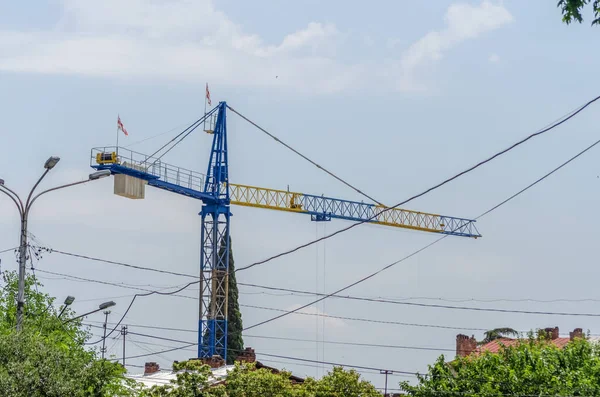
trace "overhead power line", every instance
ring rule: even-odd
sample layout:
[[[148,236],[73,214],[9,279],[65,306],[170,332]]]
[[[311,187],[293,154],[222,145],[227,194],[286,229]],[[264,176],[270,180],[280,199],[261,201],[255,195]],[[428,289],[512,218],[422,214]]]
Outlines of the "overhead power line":
[[[396,298],[372,297],[365,297],[346,295],[335,295],[331,298],[384,302],[391,301],[429,300],[458,303],[475,302],[495,303],[496,302],[524,302],[547,303],[567,302],[571,303],[586,302],[600,302],[600,299],[590,298],[567,299],[567,298],[550,299],[518,298],[505,298],[483,299],[477,298],[455,299],[451,299],[439,297],[417,296],[402,297]],[[166,271],[149,267],[134,265],[126,263],[98,258],[85,255],[76,254],[47,247],[36,247],[37,248],[42,248],[47,251],[81,258],[121,266],[133,268],[140,270],[154,272],[163,273]],[[278,294],[277,296],[289,295],[320,296],[324,296],[328,294],[311,291],[238,282],[236,285],[276,291],[286,292],[289,294]],[[63,279],[73,279],[81,281],[100,283],[128,289],[136,289],[148,292],[153,290],[141,288],[141,285],[135,285],[123,283],[116,283],[86,278],[79,277],[68,274],[46,271],[37,269],[39,271],[54,275],[59,276]],[[197,276],[183,273],[177,273],[176,275],[197,279]],[[183,295],[174,295],[181,297],[192,299],[198,299],[195,297],[191,297]],[[164,289],[177,288],[181,285],[163,287]],[[248,292],[240,291],[240,294],[252,294]],[[165,272],[168,274],[173,274],[176,272]],[[128,295],[120,297],[128,297],[133,295]],[[547,173],[544,177],[550,176]],[[567,164],[563,163],[562,167]],[[558,168],[552,171],[557,171]]]
[[[535,303],[572,303],[595,302],[600,302],[600,299],[594,298],[565,298],[547,299],[525,298],[492,298],[488,299],[478,298],[447,298],[431,296],[399,296],[395,297],[386,295],[387,296],[364,296],[365,298],[376,299],[381,299],[399,301],[411,301],[416,300],[435,301],[455,303],[496,303],[500,302],[513,303],[522,303],[526,302]],[[239,291],[239,295],[261,295],[281,297],[282,296],[290,296],[307,297],[317,295],[323,295],[325,294],[312,291],[304,291],[292,289],[267,286],[243,283],[238,282],[238,286],[252,286],[258,288],[262,288],[270,290],[279,290],[283,293],[255,292]],[[330,298],[343,298],[351,295],[335,295]]]
[[[341,366],[351,368],[374,370],[379,370],[384,368],[379,368],[346,364],[337,363],[322,361],[318,361],[294,357],[271,354],[263,353],[256,353],[263,356],[272,357],[305,362],[311,362],[335,366]],[[199,343],[191,343],[187,341],[177,340],[177,339],[161,337],[153,335],[130,332],[130,334],[154,339],[167,341],[185,344],[183,346],[169,350],[171,351],[180,350],[192,346],[197,346]],[[392,370],[396,373],[415,374],[417,373],[399,370]],[[146,355],[139,356],[125,357],[126,360],[146,356]],[[161,351],[159,352],[155,352],[154,354],[166,353],[168,351]],[[243,350],[238,350],[239,352],[243,352]],[[122,358],[117,359],[121,360]]]
[[[584,298],[570,299],[566,298],[548,299],[520,298],[501,298],[485,299],[477,298],[451,299],[439,297],[419,296],[413,296],[393,298],[377,297],[365,297],[346,295],[334,295],[330,298],[370,301],[384,303],[394,303],[389,301],[431,300],[456,303],[479,302],[491,303],[500,302],[519,302],[552,303],[565,302],[569,303],[592,302],[600,302],[600,299],[592,298]],[[47,247],[37,247],[43,248],[49,252],[53,252],[65,255],[74,256],[95,261],[121,266],[133,268],[139,270],[162,273],[163,270],[92,257],[85,255],[76,254]],[[148,292],[153,291],[148,289],[142,288],[138,285],[110,282],[94,279],[84,278],[67,274],[36,269],[36,271],[58,276],[61,279],[72,279],[87,282],[91,282],[105,284],[127,289],[135,289]],[[328,294],[311,291],[239,282],[236,285],[276,291],[286,292],[289,294],[279,294],[275,296],[289,295],[290,296],[300,295],[309,296],[325,296]],[[173,296],[191,299],[196,299],[198,298],[184,295],[175,295]],[[196,279],[197,277],[190,274],[176,274],[183,276]],[[164,289],[177,288],[181,285],[163,287]],[[240,294],[251,294],[251,293],[240,291]],[[118,298],[134,296],[132,295],[125,295]],[[102,300],[103,298],[93,299],[96,300]],[[550,176],[547,173],[544,177]],[[567,163],[563,163],[562,168]],[[558,168],[552,171],[557,171]]]
[[[389,344],[384,344],[357,342],[333,340],[320,340],[297,338],[282,337],[274,336],[245,334],[244,337],[260,339],[275,340],[298,342],[306,342],[313,343],[317,342],[326,344],[362,347],[384,348],[389,349],[419,350],[424,351],[440,351],[455,352],[455,349],[436,347]],[[130,335],[146,336],[131,331]],[[96,328],[103,328],[98,325],[86,324]],[[128,323],[128,327],[136,327],[136,326]],[[166,338],[163,340],[174,341],[170,338]]]
[[[11,248],[0,251],[0,254],[15,250],[19,248],[20,247],[14,247],[12,248]]]
[[[526,137],[480,162],[429,188],[424,191],[409,198],[391,207],[387,207],[377,212],[373,216],[345,227],[334,232],[301,245],[289,250],[277,254],[265,259],[237,269],[236,272],[246,270],[284,256],[291,254],[309,246],[328,239],[345,232],[379,217],[380,215],[425,195],[474,170],[488,163],[532,139],[549,131],[561,125],[577,115],[586,108],[595,102],[600,99],[599,95],[580,107],[572,113],[547,127]]]
[[[72,279],[81,281],[101,284],[113,286],[121,288],[133,290],[144,291],[150,293],[158,292],[163,291],[166,289],[177,288],[181,286],[167,287],[163,289],[157,290],[152,290],[135,286],[128,285],[123,283],[117,283],[94,279],[86,278],[55,272],[39,269],[35,270],[39,272],[63,277],[67,279]],[[178,297],[190,299],[197,300],[197,298],[179,294],[172,294]]]
[[[371,298],[335,295],[335,298],[369,302],[390,304],[445,309],[488,312],[496,312],[520,314],[552,315],[561,316],[573,316],[600,317],[600,313],[578,313],[562,312],[540,311],[532,311],[492,308],[481,308],[460,306],[420,303]],[[353,321],[361,321],[374,323],[446,329],[461,330],[469,330],[484,331],[488,329],[480,328],[452,327],[448,326],[428,324],[420,324],[401,322],[369,319],[354,317],[338,316],[319,313],[311,313],[287,310],[253,305],[239,304],[244,307],[282,312],[284,314],[290,314],[307,315]],[[39,272],[75,278],[76,279],[124,288],[144,291],[148,294],[138,294],[134,295],[134,300],[136,296],[146,296],[154,293],[162,295],[173,296],[196,300],[197,298],[179,294],[177,293],[195,283],[200,282],[189,283],[176,291],[166,292],[155,291],[137,287],[131,287],[121,284],[98,280],[78,277],[38,269]],[[307,293],[327,298],[330,294],[312,292],[282,288],[262,286],[254,284],[243,284],[243,285],[261,288],[284,290]],[[131,304],[121,320],[121,322],[131,306]]]
[[[243,330],[247,330],[276,320],[315,304],[321,301],[346,290],[365,281],[394,266],[412,257],[445,239],[449,235],[445,235],[434,241],[406,256],[346,286],[305,305],[252,325]],[[533,134],[482,162],[459,174],[437,185],[438,187],[463,174],[470,171],[491,160],[534,137],[547,131],[565,122],[580,112],[588,106],[600,98],[600,95],[581,107],[565,118],[538,132]],[[478,219],[492,212],[545,179],[598,144],[599,140],[592,144],[556,168],[523,189],[509,197],[480,215],[474,219]],[[600,316],[599,314],[594,314],[580,313],[576,314],[544,312],[538,312],[520,311],[520,313],[529,314],[569,315],[582,316]],[[348,228],[342,229],[332,234],[313,241],[313,243],[324,239],[355,226],[360,223],[355,223]],[[119,323],[125,318],[137,296],[144,296],[147,294],[136,294]],[[484,309],[478,308],[464,309],[471,310],[485,311]],[[256,263],[245,267],[245,269],[260,263]],[[492,311],[505,311],[502,309],[496,309]],[[188,286],[200,282],[189,283]],[[435,305],[441,307],[450,305]],[[302,246],[292,250],[293,251],[301,248]],[[428,189],[429,192],[436,187]],[[277,256],[285,255],[287,253],[283,253]],[[183,287],[178,292],[187,287]],[[426,304],[418,304],[422,306]],[[507,310],[504,312],[512,312]]]
[[[315,304],[321,301],[355,286],[406,260],[445,239],[449,235],[444,235],[414,252],[396,261],[391,263],[384,267],[350,284],[298,308],[247,327],[243,330],[251,329],[256,327],[276,320]],[[547,178],[600,143],[600,139],[593,143],[566,161],[543,176],[511,196],[490,208],[474,219],[479,219],[496,210],[518,196]],[[600,97],[598,97],[568,117],[573,116]],[[542,313],[526,313],[526,310],[521,313],[530,314],[544,314]],[[413,305],[420,306],[425,304],[410,303]],[[563,315],[565,314],[553,313],[553,315]],[[499,311],[500,313],[501,309],[496,309],[492,311]],[[598,313],[591,316],[600,316]],[[477,310],[481,311],[481,309],[472,309]],[[403,302],[407,304],[410,302]],[[441,307],[442,305],[436,305]]]
[[[45,247],[37,247],[49,253],[57,253],[63,255],[68,256],[95,261],[116,265],[133,269],[172,275],[185,277],[192,278],[198,278],[198,276],[184,273],[169,271],[171,270],[158,269],[142,266],[134,265],[126,263],[97,258],[86,255],[79,254],[67,252],[61,250]]]
[[[462,327],[446,325],[432,324],[426,324],[406,322],[359,317],[342,316],[329,314],[299,311],[292,314],[335,319],[348,321],[363,322],[371,324],[393,325],[402,326],[425,328],[444,329],[458,331],[479,331],[484,332],[490,329],[489,328],[477,327]],[[185,332],[197,333],[197,330],[168,327],[164,327],[147,325],[137,325],[137,327],[144,328],[161,330]],[[246,304],[240,304],[240,307],[251,308],[261,310],[280,312],[286,313],[290,310]]]
[[[200,280],[194,281],[189,283],[177,290],[170,292],[165,292],[153,291],[145,293],[139,293],[135,294],[126,310],[122,316],[119,321],[115,326],[106,336],[107,337],[114,333],[115,331],[125,318],[133,305],[137,297],[142,296],[149,296],[154,294],[161,295],[173,295],[184,290],[190,286],[195,284],[199,284]],[[85,343],[88,345],[93,345],[102,342],[102,339],[101,339],[91,343]]]

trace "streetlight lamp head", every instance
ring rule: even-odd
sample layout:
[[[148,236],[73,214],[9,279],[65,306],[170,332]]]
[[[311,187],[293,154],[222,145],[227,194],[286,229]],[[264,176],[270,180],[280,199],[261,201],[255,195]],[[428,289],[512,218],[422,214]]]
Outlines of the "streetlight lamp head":
[[[113,301],[108,301],[110,302],[105,302],[99,305],[99,309],[102,310],[116,305],[117,304]]]
[[[71,296],[67,296],[67,297],[64,302],[65,307],[66,306],[69,306],[74,302],[75,298],[76,297]]]
[[[2,185],[2,187],[5,183],[5,181],[4,180],[0,178],[0,185]]]
[[[49,170],[53,168],[60,160],[60,157],[56,156],[52,156],[48,158],[44,165],[44,168]]]
[[[103,170],[99,171],[89,174],[89,180],[95,180],[110,176],[111,174],[110,170]]]

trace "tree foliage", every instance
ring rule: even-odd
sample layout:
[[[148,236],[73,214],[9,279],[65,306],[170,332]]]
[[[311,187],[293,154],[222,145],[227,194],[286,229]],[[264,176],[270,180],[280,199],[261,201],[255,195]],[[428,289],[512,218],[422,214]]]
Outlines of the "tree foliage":
[[[307,396],[322,397],[381,397],[381,393],[369,382],[361,379],[360,374],[353,370],[347,371],[340,367],[336,367],[321,379],[317,381],[309,378],[303,385]]]
[[[243,329],[242,316],[239,307],[239,293],[236,280],[234,259],[233,256],[233,250],[231,237],[229,237],[228,293],[227,310],[228,321],[227,344],[227,357],[226,361],[229,365],[234,364],[238,356],[244,349],[244,345],[242,333]],[[226,248],[225,244],[226,240],[222,239],[219,245],[218,257],[222,259],[225,254]],[[208,330],[204,334],[204,341],[208,341]],[[217,329],[215,338],[219,339],[221,335]],[[209,304],[212,304],[212,300]]]
[[[106,361],[97,359],[96,352],[85,349],[84,344],[89,335],[81,326],[79,319],[63,325],[53,305],[54,299],[48,295],[36,290],[42,286],[32,276],[27,277],[25,293],[26,309],[22,332],[15,331],[16,316],[17,274],[13,272],[3,273],[4,286],[0,291],[0,395],[17,397],[100,396],[125,396],[130,394],[124,378],[125,371],[120,365]],[[64,317],[72,315],[71,310],[65,310]]]
[[[372,384],[360,378],[359,374],[354,371],[346,371],[341,368],[336,368],[320,380],[308,379],[303,383],[295,384],[290,380],[290,373],[285,371],[276,373],[264,368],[256,369],[255,364],[245,364],[237,363],[234,369],[230,371],[224,384],[211,385],[209,367],[202,364],[198,361],[190,361],[174,365],[174,370],[178,371],[177,377],[168,385],[157,386],[140,392],[139,397],[295,397],[380,397],[381,395]]]
[[[483,345],[493,341],[499,339],[507,337],[519,337],[519,332],[511,328],[505,327],[503,328],[497,328],[490,330],[484,332],[484,339],[477,343]]]
[[[585,396],[600,395],[600,350],[599,346],[584,339],[575,339],[561,350],[541,337],[534,337],[531,333],[529,338],[509,347],[502,347],[499,353],[484,352],[483,354],[460,357],[448,364],[442,355],[434,364],[429,366],[428,374],[418,376],[418,383],[415,387],[407,382],[400,383],[400,387],[411,396],[420,397],[438,396],[442,393],[452,395],[488,397],[510,395],[540,395]]]
[[[191,360],[185,362],[173,364],[173,370],[178,372],[176,379],[167,385],[155,386],[149,389],[140,389],[138,393],[138,397],[218,397],[223,396],[223,387],[210,387],[209,381],[211,372],[209,367],[196,360]]]
[[[236,280],[232,241],[229,236],[229,264],[228,287],[228,325],[227,348],[227,364],[233,364],[240,353],[244,348],[244,343],[242,335],[243,328],[241,312],[239,306],[239,293]],[[223,256],[225,252],[225,241],[222,239],[219,255]]]
[[[561,9],[563,17],[563,22],[569,24],[574,21],[581,23],[583,22],[582,10],[584,9],[587,4],[591,2],[591,0],[559,0],[557,6]],[[600,24],[600,0],[594,0],[592,4],[595,19],[592,21],[592,25]]]

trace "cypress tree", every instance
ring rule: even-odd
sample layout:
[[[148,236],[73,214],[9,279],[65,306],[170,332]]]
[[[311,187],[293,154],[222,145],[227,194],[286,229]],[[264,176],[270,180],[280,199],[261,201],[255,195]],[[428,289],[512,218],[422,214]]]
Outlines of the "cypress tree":
[[[244,348],[244,345],[242,333],[243,328],[241,311],[240,311],[238,299],[239,299],[239,293],[236,279],[231,237],[229,237],[229,268],[228,291],[228,342],[227,363],[232,364]]]
[[[233,364],[238,356],[244,348],[244,344],[242,334],[243,326],[241,313],[239,307],[239,294],[236,280],[232,244],[230,236],[229,241],[229,267],[228,290],[228,322],[227,353],[227,364]],[[221,239],[218,257],[221,258],[225,253],[225,239]]]

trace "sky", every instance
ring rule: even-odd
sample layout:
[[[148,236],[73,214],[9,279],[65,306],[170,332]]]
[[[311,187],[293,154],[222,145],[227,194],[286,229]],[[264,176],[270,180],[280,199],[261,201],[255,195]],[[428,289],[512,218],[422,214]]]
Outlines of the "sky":
[[[24,198],[40,176],[45,159],[54,154],[62,159],[43,181],[39,190],[88,178],[91,148],[115,145],[117,114],[130,134],[119,136],[119,144],[142,153],[152,153],[204,113],[205,84],[209,83],[213,104],[223,101],[282,140],[383,203],[392,205],[420,192],[534,132],[598,95],[597,74],[600,56],[595,50],[600,30],[589,26],[591,11],[582,25],[564,25],[553,1],[414,1],[324,2],[136,0],[96,2],[57,0],[33,4],[0,0],[0,149],[0,178]],[[477,222],[481,239],[450,237],[346,292],[351,295],[487,308],[576,313],[598,313],[596,250],[600,166],[593,150],[541,183]],[[562,335],[578,327],[600,334],[600,317],[480,312],[331,299],[307,309],[307,313],[446,327],[438,328],[292,315],[247,331],[243,340],[258,352],[259,360],[302,376],[321,376],[327,370],[260,353],[421,373],[442,353],[453,358],[456,334],[461,332],[481,338],[482,331],[451,329],[510,327],[523,331],[559,325]],[[196,275],[199,268],[201,202],[147,187],[145,200],[130,200],[113,194],[113,177],[46,194],[32,206],[29,229],[38,245],[89,256]],[[598,104],[567,123],[443,187],[407,204],[405,208],[467,218],[477,217],[597,140]],[[373,225],[362,225],[326,241],[236,275],[239,282],[320,292],[332,292],[431,243],[437,235]],[[230,112],[228,119],[230,177],[232,182],[356,200],[364,199]],[[136,291],[128,287],[154,289],[186,284],[188,278],[145,272],[52,253],[33,263],[46,291],[61,301],[68,295],[76,296],[72,309],[81,314],[108,300],[115,300],[108,322],[118,322]],[[236,268],[258,261],[349,225],[343,221],[313,223],[307,216],[233,206],[232,235]],[[192,342],[196,340],[198,300],[157,296],[137,299],[124,321],[130,331]],[[240,286],[243,321],[246,327],[311,301],[309,297]],[[202,172],[206,169],[212,137],[198,130],[164,158],[164,162]],[[19,219],[13,204],[3,194],[0,198],[0,250],[18,246]],[[126,338],[126,356],[157,352],[180,344],[131,335]],[[128,361],[135,366],[156,360],[163,368],[195,355],[193,348]],[[352,346],[326,343],[322,340],[439,349],[429,350]],[[0,254],[2,270],[17,270],[13,252]],[[123,288],[47,274],[42,271],[123,284]],[[121,358],[122,340],[108,338],[109,354]],[[364,376],[382,388],[384,376],[366,371]],[[87,323],[98,325],[105,319],[100,312],[86,318]],[[148,329],[139,325],[187,329],[191,332]],[[274,336],[310,340],[306,342],[268,339]],[[184,294],[197,298],[198,290],[192,286]],[[406,378],[392,376],[390,385]]]

